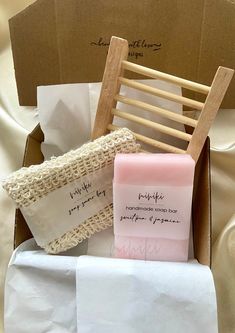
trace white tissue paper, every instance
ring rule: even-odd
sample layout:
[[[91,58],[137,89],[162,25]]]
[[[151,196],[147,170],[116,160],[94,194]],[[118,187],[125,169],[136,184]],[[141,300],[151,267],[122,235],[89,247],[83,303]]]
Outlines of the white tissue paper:
[[[10,261],[6,277],[5,287],[4,308],[4,333],[40,333],[44,332],[51,333],[77,333],[76,314],[76,289],[75,274],[77,257],[53,256],[46,255],[45,252],[37,247],[35,241],[31,239],[20,245],[14,252]]]
[[[90,137],[91,127],[89,89],[89,84],[79,83],[81,84],[67,84],[57,85],[41,86],[37,88],[37,105],[39,116],[40,125],[44,135],[44,141],[41,146],[41,150],[46,160],[53,156],[58,156],[63,154],[74,148],[80,147],[83,143],[88,141]]]
[[[100,258],[89,256],[81,256],[78,261],[76,278],[77,282],[77,328],[79,333],[151,333],[180,333],[184,332],[191,333],[213,333],[218,332],[217,323],[216,298],[212,275],[209,268],[196,262],[183,263],[157,262],[137,260],[127,260],[108,258]]]
[[[88,253],[93,256],[95,252],[101,256],[109,253],[112,248],[111,230],[105,230],[106,238],[106,243],[101,245],[98,239],[94,240],[90,249],[85,242],[63,255],[47,255],[43,250],[39,249],[33,239],[27,241],[20,245],[14,252],[10,262],[6,278],[5,293],[5,333],[68,333],[98,332],[127,333],[155,333],[162,332],[213,333],[217,332],[217,317],[215,293],[212,275],[210,269],[196,262],[182,263],[150,262],[89,256],[76,256]]]
[[[45,138],[41,146],[41,150],[46,160],[53,156],[58,156],[70,150],[78,147],[89,140],[93,126],[99,97],[100,93],[101,83],[79,83],[77,84],[67,84],[44,86],[39,86],[37,90],[37,99],[40,124]],[[174,102],[170,101],[135,90],[128,87],[121,86],[121,94],[156,106],[182,114],[182,105]],[[123,127],[125,126],[134,131],[143,135],[147,135],[157,140],[161,140],[169,144],[177,145],[184,150],[187,144],[183,141],[169,136],[152,129],[127,121],[123,119],[118,118],[114,120],[114,124]],[[126,105],[118,102],[117,106],[120,110],[129,112],[139,116],[143,116],[149,120],[156,121],[164,125],[172,127],[179,130],[184,131],[184,125],[159,116],[150,112],[144,111],[138,108]],[[139,82],[143,82],[153,87],[177,94],[181,95],[181,88],[172,84],[163,81],[149,79],[151,80],[136,80]]]

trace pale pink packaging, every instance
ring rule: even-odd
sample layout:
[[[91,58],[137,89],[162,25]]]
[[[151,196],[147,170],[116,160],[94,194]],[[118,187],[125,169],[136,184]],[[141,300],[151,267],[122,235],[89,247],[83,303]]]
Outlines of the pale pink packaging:
[[[117,154],[115,159],[114,166],[113,194],[114,212],[115,256],[121,258],[126,258],[152,260],[183,261],[187,261],[188,257],[188,250],[192,197],[193,183],[195,163],[191,156],[186,154]]]

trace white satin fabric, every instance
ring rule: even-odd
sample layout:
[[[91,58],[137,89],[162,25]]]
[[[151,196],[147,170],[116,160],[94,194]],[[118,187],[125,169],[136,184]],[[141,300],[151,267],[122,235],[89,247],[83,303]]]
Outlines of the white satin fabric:
[[[235,332],[235,317],[234,313],[235,305],[235,194],[235,110],[221,110],[218,115],[210,133],[211,140],[212,182],[213,243],[213,258],[212,269],[216,284],[219,316],[220,333],[228,333]],[[29,4],[35,1],[29,0],[1,0],[0,5],[0,116],[0,178],[21,167],[26,137],[38,122],[36,110],[24,107],[19,107],[17,97],[12,57],[9,41],[8,26],[7,19]],[[1,239],[0,246],[0,332],[3,332],[3,293],[5,273],[13,247],[14,206],[0,187],[0,235]]]
[[[12,1],[2,0],[0,2],[0,178],[21,167],[23,157],[25,142],[27,135],[34,127],[37,123],[36,115],[36,111],[31,112],[30,108],[23,108],[18,106],[17,94],[14,73],[14,69],[9,39],[8,23],[8,19],[22,9],[28,4],[34,2],[27,0],[16,0]],[[3,333],[3,305],[4,283],[5,275],[7,267],[13,248],[14,217],[15,211],[14,207],[11,201],[0,186],[0,274],[0,332]]]
[[[230,333],[235,332],[235,110],[220,110],[210,132],[211,144],[211,155],[212,191],[212,245],[212,272],[214,277],[217,295],[220,333]]]

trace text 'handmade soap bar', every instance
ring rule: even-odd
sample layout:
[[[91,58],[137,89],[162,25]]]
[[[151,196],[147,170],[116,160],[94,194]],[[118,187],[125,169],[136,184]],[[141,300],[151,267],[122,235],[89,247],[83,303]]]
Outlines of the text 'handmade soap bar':
[[[119,154],[115,157],[113,190],[114,212],[115,257],[152,260],[185,261],[188,259],[188,250],[193,183],[195,163],[191,156],[186,154]]]

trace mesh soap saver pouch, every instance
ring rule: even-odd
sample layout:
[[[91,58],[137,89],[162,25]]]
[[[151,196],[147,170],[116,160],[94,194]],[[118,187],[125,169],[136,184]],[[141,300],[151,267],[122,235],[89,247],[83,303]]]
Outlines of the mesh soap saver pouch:
[[[33,165],[28,168],[24,167],[8,176],[3,182],[3,186],[13,200],[20,209],[37,243],[49,253],[55,254],[70,249],[95,233],[105,229],[112,225],[113,221],[112,190],[113,168],[114,157],[118,153],[132,153],[139,152],[140,145],[136,143],[135,137],[130,130],[123,128],[105,136],[99,138],[61,156],[53,158],[38,165]]]

